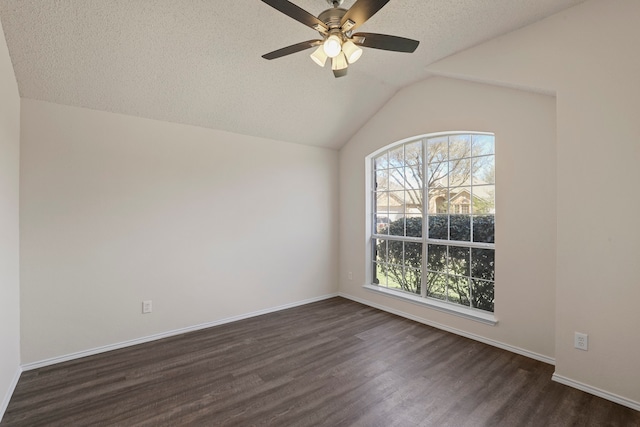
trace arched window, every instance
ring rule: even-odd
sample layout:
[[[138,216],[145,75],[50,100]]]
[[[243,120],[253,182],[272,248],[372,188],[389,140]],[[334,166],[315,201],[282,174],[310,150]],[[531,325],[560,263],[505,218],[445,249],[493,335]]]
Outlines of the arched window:
[[[393,144],[371,155],[371,178],[372,206],[371,253],[372,285],[401,294],[421,297],[424,302],[440,306],[444,303],[473,310],[494,312],[495,240],[495,142],[493,133],[453,132],[427,135]]]

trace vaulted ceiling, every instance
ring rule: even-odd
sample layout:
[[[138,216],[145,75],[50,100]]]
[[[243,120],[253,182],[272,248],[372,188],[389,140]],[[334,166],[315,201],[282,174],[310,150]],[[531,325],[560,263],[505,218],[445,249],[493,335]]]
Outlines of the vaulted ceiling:
[[[0,0],[0,17],[14,68],[21,97],[154,119],[200,126],[291,142],[339,149],[400,88],[429,76],[428,65],[442,58],[541,19],[585,0],[392,0],[357,31],[389,34],[420,40],[419,48],[412,54],[366,49],[361,59],[350,66],[348,76],[335,79],[328,64],[321,69],[308,58],[312,49],[270,61],[260,58],[262,54],[319,36],[316,32],[257,0]],[[329,7],[326,0],[291,0],[297,5],[316,16]],[[355,0],[344,0],[343,8],[351,7]]]

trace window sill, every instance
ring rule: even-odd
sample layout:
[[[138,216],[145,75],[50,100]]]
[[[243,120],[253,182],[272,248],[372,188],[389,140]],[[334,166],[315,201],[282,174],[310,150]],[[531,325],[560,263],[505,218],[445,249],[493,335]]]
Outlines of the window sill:
[[[493,314],[459,306],[453,304],[431,299],[427,299],[420,296],[410,294],[403,292],[374,285],[363,285],[365,289],[378,293],[414,303],[421,306],[426,307],[460,317],[489,325],[494,326],[499,322]]]

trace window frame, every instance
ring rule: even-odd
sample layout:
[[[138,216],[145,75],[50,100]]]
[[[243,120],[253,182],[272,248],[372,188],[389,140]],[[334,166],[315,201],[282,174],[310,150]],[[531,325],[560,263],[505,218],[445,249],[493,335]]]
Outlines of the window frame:
[[[365,223],[367,240],[366,261],[367,268],[364,288],[378,293],[397,298],[461,317],[491,325],[496,325],[495,308],[492,312],[426,296],[427,256],[427,246],[431,244],[444,245],[448,247],[468,247],[470,251],[474,248],[494,250],[494,258],[496,248],[495,243],[474,242],[472,237],[469,242],[446,239],[436,239],[428,237],[428,225],[429,217],[428,210],[429,202],[427,185],[423,183],[422,194],[422,237],[416,237],[378,234],[379,219],[376,215],[376,199],[377,195],[375,185],[377,181],[375,175],[377,170],[374,166],[375,158],[385,152],[389,152],[413,142],[421,141],[423,149],[421,157],[423,173],[427,171],[427,140],[439,137],[461,135],[488,135],[494,137],[494,151],[490,154],[495,156],[495,133],[478,131],[447,131],[420,135],[407,138],[385,146],[368,155],[365,159],[367,206],[366,219]],[[420,294],[395,289],[373,283],[374,274],[373,270],[376,259],[376,242],[379,238],[389,241],[422,243],[422,259],[421,270],[422,274]],[[451,161],[448,153],[446,161]],[[470,155],[469,160],[477,156]],[[468,203],[474,203],[472,198]],[[495,278],[493,281],[495,293]]]

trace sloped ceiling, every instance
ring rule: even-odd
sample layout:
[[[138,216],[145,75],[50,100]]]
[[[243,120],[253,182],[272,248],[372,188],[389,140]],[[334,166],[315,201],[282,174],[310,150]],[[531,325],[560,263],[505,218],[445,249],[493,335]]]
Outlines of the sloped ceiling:
[[[339,149],[400,88],[429,76],[426,67],[437,60],[575,5],[585,0],[392,0],[357,30],[402,36],[418,40],[421,46],[412,54],[366,49],[361,59],[350,67],[348,77],[335,79],[328,65],[323,69],[314,64],[308,56],[312,49],[270,61],[261,58],[262,54],[299,42],[316,38],[317,33],[258,0],[1,0],[0,14],[21,97],[172,122],[188,124],[297,143]],[[292,0],[295,4],[315,15],[330,7],[325,0]],[[350,8],[355,0],[344,0],[343,8]]]

